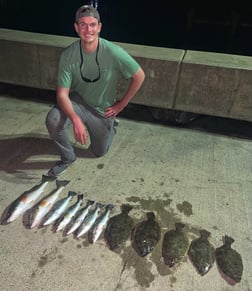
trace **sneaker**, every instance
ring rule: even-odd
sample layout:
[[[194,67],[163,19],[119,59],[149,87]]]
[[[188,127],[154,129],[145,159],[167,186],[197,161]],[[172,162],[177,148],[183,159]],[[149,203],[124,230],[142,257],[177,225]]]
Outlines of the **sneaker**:
[[[56,162],[54,166],[48,171],[48,175],[51,176],[57,176],[63,173],[76,159],[74,161],[70,162],[66,162],[60,161]]]

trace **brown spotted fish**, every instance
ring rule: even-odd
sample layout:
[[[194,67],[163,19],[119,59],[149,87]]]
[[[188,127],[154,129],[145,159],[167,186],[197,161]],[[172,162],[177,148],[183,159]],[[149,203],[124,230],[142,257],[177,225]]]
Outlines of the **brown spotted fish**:
[[[192,241],[189,248],[188,253],[189,256],[191,261],[200,275],[204,275],[210,270],[214,263],[215,259],[215,253],[214,255],[215,250],[214,248],[208,240],[209,235],[210,237],[210,233],[206,230],[200,230],[200,237]]]
[[[162,254],[165,264],[169,266],[169,267],[173,267],[174,265],[182,260],[186,253],[189,247],[189,242],[188,238],[184,232],[183,231],[185,224],[181,223],[175,223],[175,229],[166,232],[163,239],[162,248]]]
[[[146,215],[146,220],[141,222],[137,224],[133,230],[132,235],[132,245],[133,247],[140,256],[143,257],[149,254],[154,248],[156,244],[157,244],[161,237],[161,229],[159,224],[155,219],[155,214],[152,212],[148,212]]]
[[[127,204],[122,204],[121,207],[121,213],[113,216],[109,220],[105,230],[104,237],[110,249],[113,250],[121,246],[129,238],[134,225],[134,223],[133,219],[129,216],[129,212],[131,211],[133,207],[131,205]]]
[[[240,282],[242,276],[243,270],[243,264],[241,256],[237,251],[231,248],[231,245],[234,241],[234,239],[226,235],[223,240],[224,244],[220,247],[215,250],[216,261],[219,268],[221,272],[233,281],[233,284]]]

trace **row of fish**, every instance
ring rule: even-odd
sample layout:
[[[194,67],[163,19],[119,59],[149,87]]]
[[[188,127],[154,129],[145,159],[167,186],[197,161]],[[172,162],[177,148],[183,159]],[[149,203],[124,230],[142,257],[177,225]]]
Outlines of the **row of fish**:
[[[129,214],[132,208],[132,205],[124,204],[121,207],[121,213],[115,215],[110,218],[111,211],[115,205],[109,204],[96,203],[91,200],[87,200],[85,207],[81,208],[83,201],[83,194],[77,195],[77,192],[69,191],[67,196],[59,200],[59,195],[65,187],[71,181],[65,180],[57,180],[56,177],[48,176],[43,175],[40,183],[24,193],[19,197],[8,207],[5,220],[6,224],[12,222],[20,216],[26,213],[27,224],[30,228],[41,227],[53,224],[53,230],[56,232],[62,230],[64,236],[72,234],[77,238],[87,234],[90,242],[94,243],[101,235],[104,230],[104,237],[110,249],[114,250],[122,245],[131,236],[132,246],[141,257],[148,255],[154,248],[161,238],[161,228],[159,224],[156,220],[153,212],[148,212],[145,219],[135,225],[133,219]],[[231,244],[235,241],[230,237],[224,236],[224,245],[215,249],[208,239],[211,234],[206,230],[200,230],[200,238],[194,239],[190,244],[188,238],[184,230],[184,224],[180,223],[175,223],[175,229],[167,231],[164,235],[162,245],[162,256],[166,265],[172,267],[183,259],[187,253],[191,261],[197,270],[199,274],[204,275],[211,269],[216,259],[219,269],[223,275],[228,277],[234,283],[239,282],[242,276],[243,268],[242,258],[238,252],[231,248]],[[45,190],[47,185],[51,182],[56,180],[57,188],[37,203],[35,202]],[[76,202],[69,206],[74,196],[77,198]],[[104,207],[104,212],[100,212]]]
[[[107,205],[100,203],[96,203],[92,200],[88,200],[86,206],[82,208],[80,208],[83,202],[83,194],[77,195],[77,192],[69,191],[67,196],[59,200],[58,199],[61,192],[70,181],[66,180],[56,180],[56,177],[47,176],[43,175],[40,183],[24,193],[13,202],[8,208],[4,216],[5,218],[2,224],[7,224],[12,222],[22,215],[24,215],[27,227],[32,228],[37,228],[53,224],[53,230],[56,232],[63,230],[63,235],[68,235],[73,233],[77,239],[87,233],[90,241],[94,243],[99,237],[103,231],[109,218],[110,213],[114,206],[112,203]],[[56,189],[54,190],[37,203],[35,202],[45,190],[49,182],[56,181]],[[77,197],[77,201],[69,207],[73,197]],[[100,215],[101,208],[105,208],[104,212]],[[90,209],[95,203],[95,207],[91,212]]]
[[[183,223],[175,223],[175,229],[167,231],[164,235],[162,243],[162,256],[166,265],[172,267],[176,264],[182,261],[187,253],[190,259],[190,260],[200,275],[205,275],[212,267],[215,261],[216,260],[220,273],[231,285],[240,282],[243,271],[243,264],[241,256],[236,250],[232,249],[231,245],[234,241],[234,239],[226,235],[224,238],[224,244],[216,249],[214,247],[209,241],[210,232],[206,230],[200,230],[200,236],[189,243],[189,239],[183,230],[185,226]],[[156,220],[153,212],[148,212],[146,220],[141,222],[134,227],[132,240],[134,241],[135,247],[140,256],[144,256],[151,252],[160,239],[161,237],[161,228]]]

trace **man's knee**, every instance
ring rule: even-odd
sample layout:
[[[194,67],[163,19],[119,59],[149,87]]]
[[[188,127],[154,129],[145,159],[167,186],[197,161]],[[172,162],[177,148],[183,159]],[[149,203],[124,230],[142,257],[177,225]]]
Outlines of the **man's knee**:
[[[60,111],[57,107],[53,107],[48,113],[46,117],[45,123],[47,128],[50,135],[52,135],[56,132],[58,127],[59,127],[60,119]]]

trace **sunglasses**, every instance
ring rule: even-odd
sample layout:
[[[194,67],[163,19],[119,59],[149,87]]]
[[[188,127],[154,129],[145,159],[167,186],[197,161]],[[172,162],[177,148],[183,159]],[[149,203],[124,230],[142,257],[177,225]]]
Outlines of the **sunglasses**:
[[[88,83],[92,83],[97,82],[100,78],[101,74],[100,70],[100,66],[98,60],[99,43],[98,41],[98,45],[97,47],[95,60],[98,68],[98,77],[92,80],[88,78],[85,77],[82,72],[82,67],[84,62],[83,59],[83,54],[81,45],[81,41],[79,42],[80,52],[81,59],[80,68],[80,74],[83,81]]]

